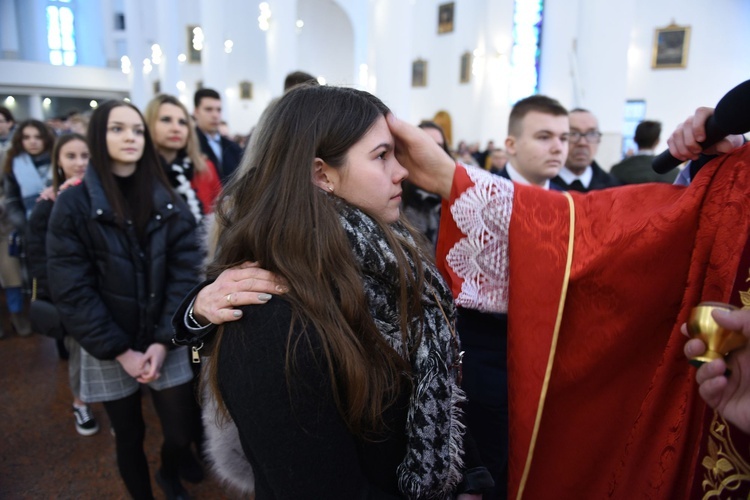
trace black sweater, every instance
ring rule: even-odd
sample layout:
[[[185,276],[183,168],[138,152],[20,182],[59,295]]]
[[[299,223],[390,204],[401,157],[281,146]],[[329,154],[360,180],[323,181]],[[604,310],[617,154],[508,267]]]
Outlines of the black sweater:
[[[230,414],[238,428],[243,449],[253,468],[257,500],[290,498],[365,499],[399,498],[396,469],[405,456],[406,445],[405,426],[408,404],[408,394],[403,394],[398,403],[385,412],[384,418],[389,430],[376,442],[366,442],[354,436],[347,428],[336,407],[319,337],[311,326],[303,330],[299,324],[292,333],[292,342],[299,340],[289,381],[286,372],[286,349],[291,319],[291,306],[285,299],[276,297],[265,305],[244,307],[242,320],[226,324],[217,362],[220,391]]]

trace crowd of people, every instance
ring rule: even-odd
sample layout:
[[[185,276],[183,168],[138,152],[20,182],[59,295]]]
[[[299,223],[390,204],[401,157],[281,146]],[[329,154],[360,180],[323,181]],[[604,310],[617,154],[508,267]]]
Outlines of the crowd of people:
[[[37,119],[16,123],[8,110],[0,107],[4,205],[0,229],[10,248],[0,254],[0,276],[13,326],[19,335],[41,333],[54,337],[68,365],[75,428],[84,437],[101,428],[90,405],[101,402],[114,434],[118,472],[132,498],[154,498],[143,443],[142,392],[148,389],[162,426],[161,462],[153,477],[168,498],[190,498],[183,481],[201,481],[205,465],[240,491],[262,498],[478,498],[609,497],[691,498],[708,492],[750,492],[750,482],[704,465],[718,438],[730,443],[750,431],[750,348],[699,368],[696,377],[685,360],[706,350],[699,340],[685,341],[680,332],[690,308],[702,300],[741,301],[750,210],[743,201],[750,183],[743,137],[731,135],[706,154],[730,153],[690,174],[689,187],[674,185],[677,172],[657,176],[650,167],[662,126],[646,120],[636,130],[637,153],[606,171],[594,161],[602,135],[595,114],[539,94],[520,100],[511,110],[505,147],[477,151],[462,144],[452,151],[443,128],[432,120],[413,126],[397,119],[380,99],[364,91],[318,84],[310,74],[298,72],[290,75],[282,96],[269,105],[244,148],[222,134],[221,95],[209,88],[195,92],[192,115],[175,96],[157,95],[142,111],[124,100],[101,103],[88,118],[85,134],[55,131]],[[697,161],[710,109],[702,108],[669,137],[670,150],[681,160]],[[719,323],[750,335],[750,317],[743,311],[715,317]],[[24,279],[32,290],[30,324]]]

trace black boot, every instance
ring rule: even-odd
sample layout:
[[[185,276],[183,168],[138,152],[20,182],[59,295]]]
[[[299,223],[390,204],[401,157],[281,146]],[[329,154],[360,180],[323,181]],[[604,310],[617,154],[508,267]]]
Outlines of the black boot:
[[[195,456],[192,450],[188,449],[187,451],[181,459],[178,469],[180,477],[185,480],[191,483],[200,483],[204,478],[204,474],[202,465]]]
[[[68,360],[69,358],[69,353],[66,347],[63,339],[56,339],[56,344],[58,355],[61,360]]]
[[[189,495],[180,482],[179,477],[168,478],[164,476],[162,469],[159,469],[155,476],[156,482],[165,494],[167,500],[189,500],[190,496]]]

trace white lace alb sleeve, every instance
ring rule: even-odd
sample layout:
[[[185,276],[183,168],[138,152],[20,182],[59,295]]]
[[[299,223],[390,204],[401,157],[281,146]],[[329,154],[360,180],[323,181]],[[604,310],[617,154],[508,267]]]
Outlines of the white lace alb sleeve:
[[[459,229],[467,236],[461,239],[448,253],[447,262],[450,267],[463,281],[460,293],[456,299],[458,305],[487,312],[507,312],[508,302],[509,269],[508,252],[508,237],[514,190],[513,182],[474,167],[464,167],[474,185],[461,194],[451,206],[451,213]]]

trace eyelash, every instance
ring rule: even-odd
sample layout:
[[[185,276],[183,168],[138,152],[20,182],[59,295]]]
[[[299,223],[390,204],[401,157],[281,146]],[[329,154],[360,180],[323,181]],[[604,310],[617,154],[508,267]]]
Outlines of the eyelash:
[[[188,124],[186,120],[180,119],[179,121],[178,119],[178,124],[183,126],[187,126]],[[159,121],[165,123],[170,123],[171,121],[171,119],[166,117],[164,117],[159,120]]]
[[[118,126],[114,126],[107,129],[112,132],[118,133],[123,131],[123,128]],[[144,133],[144,129],[134,129],[133,131],[135,135],[143,135]]]

